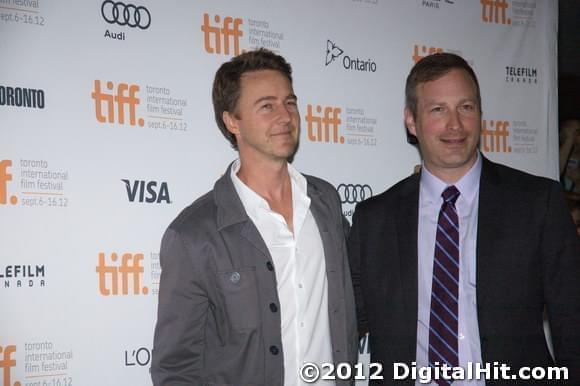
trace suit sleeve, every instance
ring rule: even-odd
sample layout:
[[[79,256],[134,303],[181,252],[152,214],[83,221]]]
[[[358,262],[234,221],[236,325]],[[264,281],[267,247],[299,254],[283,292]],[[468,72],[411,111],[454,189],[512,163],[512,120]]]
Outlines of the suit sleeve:
[[[361,258],[359,227],[360,229],[360,213],[358,207],[357,207],[354,213],[352,226],[350,230],[347,245],[352,280],[355,299],[359,338],[361,338],[368,333],[368,323],[364,299],[361,284],[362,256]]]
[[[155,331],[151,372],[154,386],[184,386],[201,385],[201,370],[203,362],[204,334],[204,328],[208,310],[208,299],[202,279],[204,275],[196,272],[193,266],[193,258],[180,234],[174,230],[168,229],[163,237],[160,254],[160,260],[162,269],[159,292],[158,316]]]
[[[544,289],[554,349],[555,361],[558,366],[568,366],[570,384],[580,384],[580,243],[568,209],[565,203],[562,192],[558,184],[554,183],[551,189],[542,240],[544,273]]]

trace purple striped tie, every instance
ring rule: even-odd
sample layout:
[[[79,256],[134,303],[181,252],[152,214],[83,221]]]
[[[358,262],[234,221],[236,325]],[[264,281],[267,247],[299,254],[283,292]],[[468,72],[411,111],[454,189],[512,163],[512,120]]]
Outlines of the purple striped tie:
[[[445,363],[453,368],[459,365],[458,354],[458,304],[459,282],[459,223],[455,203],[460,194],[455,186],[448,186],[442,194],[444,200],[439,213],[436,235],[436,241],[433,266],[433,274],[429,331],[429,360],[430,366],[437,367],[437,363],[441,366]],[[452,383],[442,379],[435,381],[440,385],[449,385]]]

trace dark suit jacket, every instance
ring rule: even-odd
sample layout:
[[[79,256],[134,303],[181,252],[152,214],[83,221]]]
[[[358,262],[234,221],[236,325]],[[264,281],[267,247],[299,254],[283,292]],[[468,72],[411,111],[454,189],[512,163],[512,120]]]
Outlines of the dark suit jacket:
[[[224,176],[217,181],[213,190],[184,210],[170,225],[163,238],[160,255],[162,268],[159,296],[158,318],[155,333],[151,372],[154,386],[248,385],[257,386],[283,386],[284,375],[280,312],[270,304],[279,304],[275,271],[268,249],[254,224],[247,215],[231,180],[229,167]],[[358,345],[353,293],[346,251],[345,231],[338,193],[328,182],[307,175],[307,193],[311,200],[310,208],[319,230],[323,245],[328,283],[328,311],[330,315],[330,333],[335,362],[356,362]],[[336,385],[349,385],[346,381]]]
[[[484,158],[480,183],[477,241],[477,302],[482,358],[487,363],[505,363],[514,369],[526,366],[548,366],[553,365],[544,337],[543,312],[546,306],[549,316],[557,366],[569,366],[571,381],[567,385],[580,384],[580,250],[578,238],[558,184],[551,180],[534,176],[491,162]],[[400,182],[385,192],[361,203],[356,208],[348,243],[360,334],[368,332],[372,362],[382,362],[385,368],[385,381],[377,384],[391,384],[393,362],[411,363],[416,357],[418,285],[417,231],[420,175],[416,174]],[[532,381],[511,383],[531,385]],[[487,381],[488,385],[504,383]]]

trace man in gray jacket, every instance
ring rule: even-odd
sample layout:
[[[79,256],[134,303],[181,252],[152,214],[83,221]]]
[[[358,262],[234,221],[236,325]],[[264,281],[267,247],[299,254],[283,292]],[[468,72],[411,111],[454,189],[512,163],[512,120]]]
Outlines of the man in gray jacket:
[[[345,228],[337,193],[331,185],[320,179],[300,174],[287,162],[296,152],[300,130],[300,118],[292,86],[291,67],[282,57],[264,49],[244,53],[223,64],[216,74],[213,87],[213,99],[216,122],[222,133],[239,153],[239,159],[233,162],[211,191],[186,208],[171,224],[164,235],[161,248],[162,269],[151,373],[155,386],[228,385],[302,385],[299,370],[304,363],[355,362],[357,355],[357,338],[353,294],[345,246]],[[349,384],[345,381],[336,381],[336,385]]]

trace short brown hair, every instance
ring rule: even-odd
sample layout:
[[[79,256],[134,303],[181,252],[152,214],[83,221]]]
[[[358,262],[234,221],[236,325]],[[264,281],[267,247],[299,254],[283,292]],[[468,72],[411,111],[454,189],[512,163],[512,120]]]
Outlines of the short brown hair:
[[[417,94],[416,89],[419,84],[435,80],[443,76],[454,69],[460,69],[465,70],[473,81],[476,87],[476,95],[478,108],[481,113],[481,98],[479,84],[476,76],[472,68],[463,58],[458,55],[450,53],[436,53],[427,56],[417,62],[411,70],[406,80],[405,95],[405,105],[411,112],[413,117],[416,118],[417,110]]]
[[[221,132],[231,144],[234,149],[238,150],[236,137],[227,129],[222,117],[224,112],[234,112],[236,108],[240,95],[240,90],[241,78],[244,73],[262,70],[273,70],[278,71],[288,79],[292,85],[291,66],[283,57],[263,48],[258,49],[246,52],[233,58],[229,61],[222,64],[216,73],[213,84],[212,97],[216,122]]]

